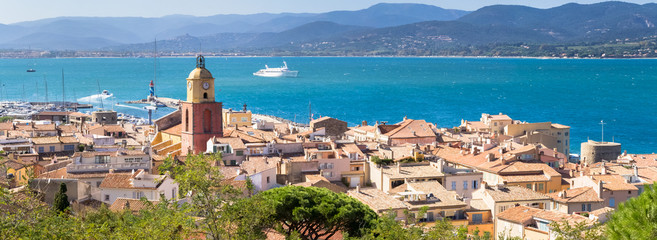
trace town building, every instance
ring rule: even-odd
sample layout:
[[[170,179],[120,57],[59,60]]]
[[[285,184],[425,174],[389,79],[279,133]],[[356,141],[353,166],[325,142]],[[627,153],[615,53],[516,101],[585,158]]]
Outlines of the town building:
[[[101,196],[102,198],[97,200],[110,205],[118,198],[124,198],[139,199],[144,198],[151,201],[160,200],[161,197],[174,201],[178,199],[178,184],[174,182],[174,180],[165,175],[151,175],[140,169],[131,173],[109,173],[100,185]]]
[[[554,228],[550,225],[554,222],[564,222],[572,226],[578,224],[584,224],[590,226],[595,222],[585,217],[575,214],[568,214],[560,212],[546,210],[525,206],[517,206],[500,213],[496,218],[496,232],[505,239],[515,237],[522,239],[544,239],[548,240],[557,239],[558,235],[552,230]]]
[[[604,203],[604,199],[600,198],[600,195],[592,187],[583,187],[579,188],[574,188],[548,194],[552,199],[553,203],[551,209],[554,211],[558,211],[563,213],[570,214],[582,212],[590,212],[605,207]]]
[[[223,128],[232,127],[250,127],[253,125],[252,120],[252,115],[251,111],[247,110],[246,106],[248,105],[244,104],[242,111],[235,111],[232,109],[230,109],[223,111]]]
[[[540,209],[545,209],[550,207],[551,199],[550,197],[544,194],[536,192],[528,188],[517,186],[505,186],[501,184],[489,186],[486,184],[482,184],[480,189],[479,189],[473,193],[473,201],[483,201],[490,210],[493,217],[495,217],[499,214],[517,205],[529,206]]]

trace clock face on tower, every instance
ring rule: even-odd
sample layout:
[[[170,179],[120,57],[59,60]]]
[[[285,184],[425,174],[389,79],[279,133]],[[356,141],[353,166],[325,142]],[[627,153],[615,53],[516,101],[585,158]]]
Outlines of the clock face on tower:
[[[209,82],[203,82],[203,85],[202,85],[205,90],[207,90],[210,86]]]

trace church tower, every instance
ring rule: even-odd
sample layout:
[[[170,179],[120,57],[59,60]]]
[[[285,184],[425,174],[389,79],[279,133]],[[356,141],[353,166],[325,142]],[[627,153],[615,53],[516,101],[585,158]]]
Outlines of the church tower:
[[[182,102],[181,108],[182,114],[181,136],[182,140],[181,147],[181,155],[198,154],[206,151],[207,141],[214,136],[223,137],[222,120],[222,102],[215,102],[215,88],[214,79],[211,73],[205,67],[205,60],[203,56],[198,56],[196,60],[196,67],[189,75],[186,82],[187,96],[187,100]]]

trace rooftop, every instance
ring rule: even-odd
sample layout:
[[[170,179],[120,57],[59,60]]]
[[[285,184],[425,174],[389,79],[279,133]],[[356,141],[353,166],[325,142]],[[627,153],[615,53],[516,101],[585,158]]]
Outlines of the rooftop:
[[[485,190],[492,199],[496,202],[508,202],[521,201],[544,200],[550,200],[551,198],[544,194],[536,192],[528,188],[517,186],[504,186],[500,188],[487,186]]]

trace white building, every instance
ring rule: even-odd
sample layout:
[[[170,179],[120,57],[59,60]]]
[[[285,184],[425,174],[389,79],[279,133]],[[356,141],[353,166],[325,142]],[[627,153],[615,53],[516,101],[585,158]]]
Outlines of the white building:
[[[127,171],[139,169],[151,170],[151,159],[149,155],[143,151],[135,150],[119,150],[112,152],[77,152],[72,156],[73,163],[67,166],[67,172],[71,173],[94,172],[107,172],[111,169],[118,171]]]
[[[138,170],[132,173],[109,173],[100,185],[101,199],[96,199],[110,205],[118,198],[125,198],[138,199],[145,198],[151,201],[155,201],[159,200],[163,197],[174,201],[178,199],[178,184],[168,176],[164,175],[152,175],[147,173],[143,170]]]

